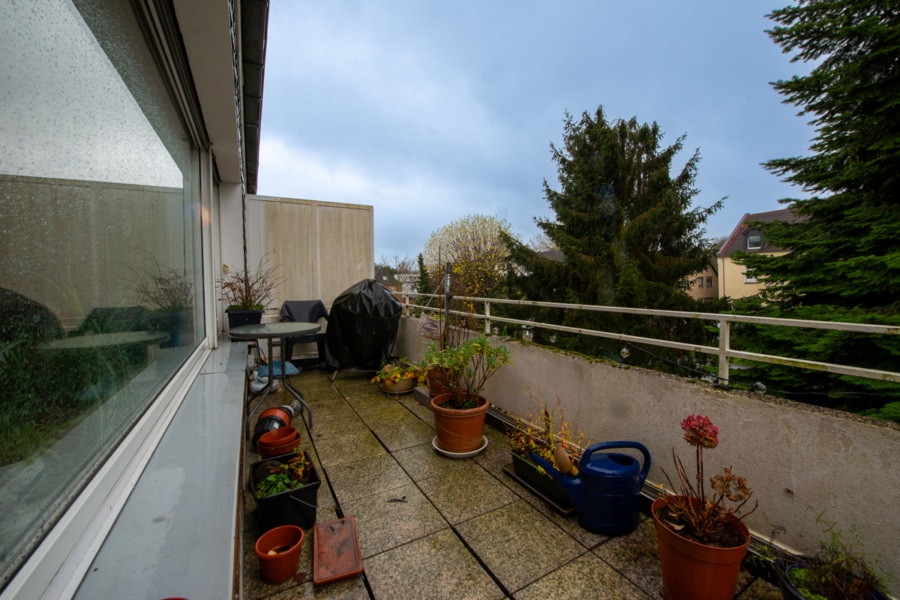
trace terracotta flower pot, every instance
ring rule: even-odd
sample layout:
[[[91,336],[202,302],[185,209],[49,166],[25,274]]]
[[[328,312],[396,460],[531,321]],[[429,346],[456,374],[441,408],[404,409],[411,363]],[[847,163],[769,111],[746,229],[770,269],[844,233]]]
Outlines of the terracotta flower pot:
[[[479,449],[482,445],[482,441],[485,418],[489,405],[488,401],[479,395],[479,404],[476,408],[466,409],[456,409],[446,408],[441,405],[451,400],[451,394],[442,394],[431,399],[431,408],[434,415],[437,434],[437,443],[441,450],[452,453],[468,453]]]
[[[743,522],[735,518],[730,524],[745,540],[742,545],[730,548],[723,548],[704,545],[680,536],[661,522],[657,513],[667,506],[674,497],[668,496],[654,500],[651,510],[657,532],[664,591],[665,597],[669,600],[732,600],[735,594],[735,590],[742,562],[745,556],[750,538],[749,530]]]
[[[279,584],[289,580],[296,573],[298,568],[304,534],[303,530],[295,525],[282,525],[268,531],[258,538],[254,548],[259,562],[261,578],[268,584]]]
[[[450,392],[446,385],[447,375],[443,369],[435,368],[429,368],[426,373],[429,390],[429,395],[433,398],[442,394],[446,394]]]
[[[286,427],[268,431],[261,436],[257,442],[257,449],[262,457],[267,458],[290,453],[300,445],[301,439],[299,431],[293,427]]]

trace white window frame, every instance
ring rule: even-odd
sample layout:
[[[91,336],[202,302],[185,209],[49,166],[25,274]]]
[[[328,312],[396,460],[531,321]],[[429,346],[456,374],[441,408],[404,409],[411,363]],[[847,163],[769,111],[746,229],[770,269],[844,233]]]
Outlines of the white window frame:
[[[762,248],[763,244],[762,235],[760,234],[749,234],[746,239],[746,250],[758,250]],[[757,241],[756,245],[751,245],[751,240],[755,240]]]

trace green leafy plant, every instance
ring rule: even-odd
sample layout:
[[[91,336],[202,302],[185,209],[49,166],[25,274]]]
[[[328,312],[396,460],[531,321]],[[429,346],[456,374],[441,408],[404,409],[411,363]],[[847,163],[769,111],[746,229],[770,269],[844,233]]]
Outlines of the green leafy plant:
[[[260,499],[276,494],[301,487],[309,482],[312,464],[305,452],[298,449],[295,456],[285,463],[278,463],[272,460],[267,468],[268,472],[256,485],[255,498]]]
[[[577,462],[582,455],[585,438],[583,432],[575,430],[567,420],[559,398],[557,398],[555,407],[550,407],[542,396],[534,396],[529,393],[533,410],[523,418],[516,418],[513,427],[507,429],[506,436],[513,453],[531,462],[530,454],[535,453],[546,460],[558,470],[555,453],[558,447],[563,448],[569,457]],[[546,474],[542,467],[536,467],[539,472]]]
[[[448,408],[471,408],[478,405],[478,398],[488,379],[509,361],[510,351],[504,346],[493,346],[485,335],[464,339],[454,346],[448,346],[440,350],[435,343],[430,344],[424,355],[428,364],[443,369],[447,375],[446,386],[450,390],[451,399],[443,405]]]
[[[244,270],[234,271],[227,265],[223,265],[223,277],[217,281],[217,288],[221,299],[229,310],[262,310],[271,302],[274,289],[281,283],[281,279],[276,276],[275,269],[268,266],[268,254],[261,257],[255,271]]]
[[[718,445],[718,428],[705,416],[692,414],[682,421],[681,426],[684,431],[684,439],[695,448],[696,469],[692,482],[683,463],[673,448],[673,457],[681,490],[669,505],[666,517],[661,519],[665,525],[677,533],[706,545],[728,546],[733,544],[727,539],[732,531],[727,525],[731,520],[744,518],[756,510],[758,502],[750,512],[743,513],[743,508],[752,496],[752,491],[745,478],[733,474],[731,467],[724,468],[724,472],[710,478],[711,494],[707,494],[704,472],[703,449],[715,449]],[[670,486],[674,488],[668,474],[663,470]]]
[[[396,383],[405,379],[410,379],[414,380],[418,383],[423,383],[425,379],[425,369],[419,364],[410,362],[404,358],[387,363],[379,370],[371,380],[373,382],[382,383],[387,382]]]
[[[825,525],[826,539],[820,543],[820,550],[815,554],[787,571],[790,581],[801,595],[809,600],[848,600],[878,598],[877,594],[883,594],[884,583],[876,571],[878,567],[868,561],[858,534],[854,533],[854,543],[845,542],[841,531],[836,528],[837,523],[825,521],[821,513],[816,521]]]

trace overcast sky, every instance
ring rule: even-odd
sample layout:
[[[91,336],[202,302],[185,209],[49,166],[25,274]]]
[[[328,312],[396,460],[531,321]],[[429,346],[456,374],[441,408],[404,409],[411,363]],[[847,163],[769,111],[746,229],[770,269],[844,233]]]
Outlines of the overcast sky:
[[[577,117],[602,105],[607,117],[659,123],[667,146],[686,133],[685,152],[672,170],[680,171],[688,153],[700,148],[697,203],[706,206],[726,196],[725,207],[707,223],[709,238],[729,235],[743,214],[781,209],[778,199],[802,195],[759,165],[766,160],[806,154],[813,131],[793,106],[786,105],[768,83],[808,71],[805,65],[791,62],[764,32],[773,25],[764,15],[787,2],[700,0],[547,0],[427,2],[420,0],[319,1],[273,0],[270,6],[258,194],[374,205],[376,260],[418,255],[432,231],[471,213],[504,218],[525,242],[537,235],[534,216],[553,217],[542,190],[543,179],[559,189],[549,143],[560,144],[565,111]]]

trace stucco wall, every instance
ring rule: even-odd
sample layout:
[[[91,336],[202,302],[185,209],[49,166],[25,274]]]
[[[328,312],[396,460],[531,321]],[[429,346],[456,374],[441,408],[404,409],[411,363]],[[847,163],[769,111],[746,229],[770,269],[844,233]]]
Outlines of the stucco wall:
[[[489,382],[484,394],[496,406],[517,416],[529,413],[527,390],[542,394],[551,403],[559,396],[568,419],[584,431],[590,443],[619,440],[636,440],[647,446],[654,460],[647,482],[666,482],[661,468],[674,477],[671,452],[674,448],[691,469],[693,454],[681,436],[680,421],[692,412],[707,415],[719,429],[720,447],[705,453],[707,479],[726,466],[747,479],[760,506],[746,521],[756,535],[768,536],[775,524],[787,528],[775,540],[799,552],[814,552],[822,536],[822,525],[816,522],[819,512],[845,532],[846,541],[852,540],[852,527],[858,531],[868,555],[880,555],[884,569],[893,575],[895,591],[900,580],[900,555],[895,551],[900,524],[900,515],[893,510],[900,502],[900,426],[753,394],[716,389],[707,384],[659,373],[598,362],[533,345],[509,340],[513,364],[503,367]],[[416,359],[427,341],[418,334],[418,320],[404,317],[394,354]]]

